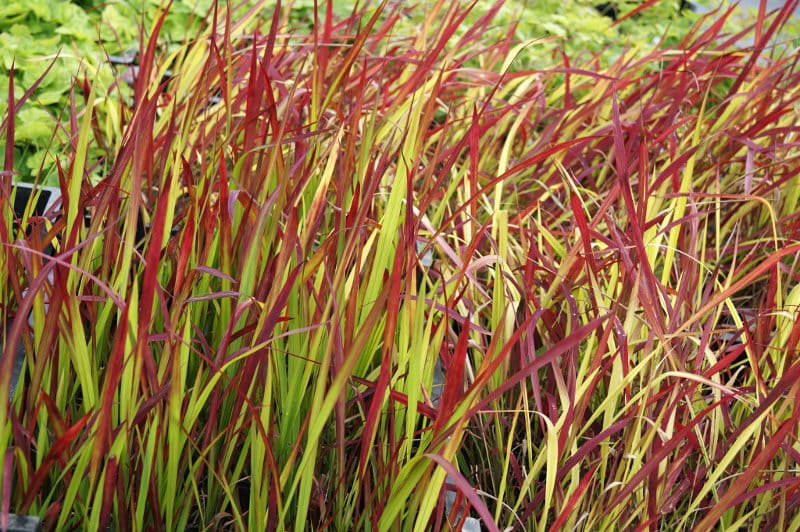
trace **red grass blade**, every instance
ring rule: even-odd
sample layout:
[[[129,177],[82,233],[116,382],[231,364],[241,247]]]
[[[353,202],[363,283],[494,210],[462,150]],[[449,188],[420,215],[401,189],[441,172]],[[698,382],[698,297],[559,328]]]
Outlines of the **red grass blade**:
[[[467,498],[471,505],[478,513],[482,520],[483,525],[491,532],[499,532],[499,528],[495,522],[491,513],[484,502],[478,495],[475,490],[458,470],[447,460],[439,454],[432,453],[428,453],[424,455],[434,461],[444,469],[463,495]]]

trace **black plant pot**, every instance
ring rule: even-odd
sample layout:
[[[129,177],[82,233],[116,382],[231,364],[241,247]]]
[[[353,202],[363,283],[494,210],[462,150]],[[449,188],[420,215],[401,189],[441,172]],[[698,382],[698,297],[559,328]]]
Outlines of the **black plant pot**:
[[[32,209],[32,216],[43,216],[50,208],[62,196],[59,188],[40,185],[36,186],[28,183],[12,183],[12,191],[14,195],[14,210],[16,219],[22,218],[28,205],[32,200],[34,195],[39,192],[36,202]]]

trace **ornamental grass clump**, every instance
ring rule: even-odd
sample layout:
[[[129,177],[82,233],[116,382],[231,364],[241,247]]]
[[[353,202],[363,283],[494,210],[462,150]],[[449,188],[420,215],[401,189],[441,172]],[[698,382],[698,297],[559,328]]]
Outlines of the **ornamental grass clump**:
[[[414,35],[395,32],[406,6],[387,2],[334,19],[331,2],[318,10],[312,33],[289,33],[279,5],[270,24],[253,33],[247,25],[258,9],[233,19],[221,5],[211,13],[207,31],[168,56],[158,53],[159,19],[142,45],[131,105],[119,111],[119,128],[100,128],[94,118],[95,89],[89,79],[77,85],[69,123],[73,150],[58,170],[62,201],[46,214],[13,222],[8,205],[14,158],[15,112],[27,103],[9,98],[0,233],[0,315],[8,325],[0,371],[0,398],[8,397],[13,350],[24,344],[23,376],[11,401],[0,400],[0,513],[43,515],[48,528],[439,530],[476,518],[489,530],[787,528],[800,526],[797,460],[800,305],[800,167],[798,149],[799,51],[772,46],[798,1],[793,0],[775,14],[762,11],[745,34],[722,34],[728,10],[703,19],[677,48],[621,57],[604,69],[595,60],[534,71],[515,69],[518,56],[535,53],[542,43],[484,39],[501,2],[466,25],[469,6],[436,1]],[[93,148],[108,169],[97,181],[85,156]]]

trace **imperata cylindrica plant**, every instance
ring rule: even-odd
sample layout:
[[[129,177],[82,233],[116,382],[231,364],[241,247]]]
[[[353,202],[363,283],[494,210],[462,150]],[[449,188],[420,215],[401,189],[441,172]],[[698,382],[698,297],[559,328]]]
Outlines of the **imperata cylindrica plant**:
[[[214,2],[180,39],[170,9],[185,13],[186,1],[142,14],[134,55],[123,40],[103,57],[120,63],[79,74],[61,112],[54,112],[49,159],[35,159],[15,137],[48,77],[9,74],[1,130],[5,149],[0,198],[0,316],[4,325],[0,383],[0,528],[13,515],[38,515],[46,529],[435,530],[798,529],[796,462],[800,270],[797,48],[791,40],[793,0],[772,11],[765,2],[743,23],[734,7],[682,15],[686,20],[628,46],[606,40],[577,52],[572,43],[612,37],[666,11],[661,2],[624,3],[616,24],[585,5],[587,15],[545,24],[525,2],[366,3]],[[40,211],[36,200],[12,213],[12,182],[24,181],[53,207]]]

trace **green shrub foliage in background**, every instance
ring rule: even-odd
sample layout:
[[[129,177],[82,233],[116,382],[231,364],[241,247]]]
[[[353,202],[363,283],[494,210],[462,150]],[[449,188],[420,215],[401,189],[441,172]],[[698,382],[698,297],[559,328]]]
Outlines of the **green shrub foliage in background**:
[[[54,158],[45,158],[46,153],[59,153],[59,148],[69,141],[69,133],[58,126],[67,119],[70,102],[70,90],[76,77],[89,76],[93,81],[96,92],[95,111],[112,127],[120,112],[113,96],[115,92],[121,93],[123,102],[130,96],[130,88],[119,80],[130,80],[131,72],[128,67],[113,67],[108,60],[109,56],[129,53],[139,48],[140,26],[145,28],[145,37],[169,3],[161,0],[121,0],[108,2],[100,0],[9,0],[0,6],[0,113],[5,113],[8,105],[9,74],[13,66],[15,73],[15,101],[19,99],[50,66],[49,71],[26,105],[16,113],[16,168],[23,180],[30,180],[44,163],[46,181],[55,181]],[[184,40],[189,35],[195,35],[212,7],[213,0],[178,0],[172,4],[159,33],[165,52]],[[76,105],[79,110],[83,108],[85,94],[76,94]],[[249,1],[239,8],[245,9],[253,1]]]

